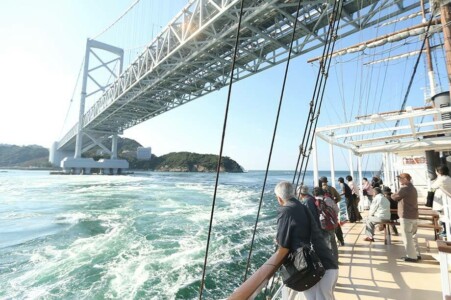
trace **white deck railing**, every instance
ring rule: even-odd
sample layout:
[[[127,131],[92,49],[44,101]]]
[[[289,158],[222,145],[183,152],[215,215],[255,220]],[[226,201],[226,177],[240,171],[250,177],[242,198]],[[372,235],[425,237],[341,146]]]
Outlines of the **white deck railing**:
[[[439,253],[439,257],[441,277],[442,290],[443,300],[451,299],[451,288],[449,278],[449,263],[451,263],[450,257],[451,251],[451,234],[450,230],[451,202],[451,195],[442,189],[443,195],[443,207],[444,219],[446,231],[446,241],[437,240],[437,244]]]

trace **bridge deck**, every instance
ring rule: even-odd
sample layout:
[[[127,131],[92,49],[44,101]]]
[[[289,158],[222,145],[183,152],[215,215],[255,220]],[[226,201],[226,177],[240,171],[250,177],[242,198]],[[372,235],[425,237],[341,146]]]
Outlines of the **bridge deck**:
[[[208,1],[202,0],[192,0],[187,5],[144,51],[116,80],[84,115],[83,126],[85,133],[100,141],[113,134],[121,133],[125,130],[158,115],[224,87],[230,82],[230,69],[234,66],[234,81],[240,80],[284,62],[287,60],[294,22],[297,14],[298,0],[245,1],[237,53],[236,64],[232,65],[241,1],[237,0]],[[384,1],[368,0],[344,1],[338,37],[342,38],[419,7],[420,2],[412,0]],[[302,1],[298,17],[299,21],[294,37],[292,57],[296,57],[323,46],[327,35],[328,23],[333,6],[331,1]],[[65,150],[74,149],[77,124],[59,141],[58,149]],[[83,148],[89,147],[93,143],[88,139],[84,139]]]

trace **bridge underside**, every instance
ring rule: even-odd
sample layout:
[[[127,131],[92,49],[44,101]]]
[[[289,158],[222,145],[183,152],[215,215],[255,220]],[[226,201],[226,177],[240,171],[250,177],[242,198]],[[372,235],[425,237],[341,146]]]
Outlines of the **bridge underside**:
[[[121,134],[124,130],[225,86],[229,83],[240,10],[240,0],[199,0],[191,1],[133,63],[122,74],[84,115],[84,134],[89,138],[84,138],[82,147],[85,151],[114,134]],[[233,81],[240,80],[286,61],[293,32],[293,27],[298,8],[298,1],[267,0],[263,1],[245,1]],[[356,0],[344,2],[338,38],[343,38],[361,30],[419,7],[421,1],[385,1]],[[298,17],[299,22],[295,32],[292,57],[298,56],[323,46],[334,1],[302,1]],[[58,144],[58,150],[66,150],[75,149],[77,123]]]

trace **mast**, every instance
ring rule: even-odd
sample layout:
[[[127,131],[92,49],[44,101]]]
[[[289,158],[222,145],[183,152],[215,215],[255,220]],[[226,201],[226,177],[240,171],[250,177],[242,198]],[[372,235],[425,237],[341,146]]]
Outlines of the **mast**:
[[[448,84],[451,88],[451,24],[448,22],[451,22],[451,3],[443,1],[439,1],[442,5],[440,7],[441,18],[443,30],[443,34],[445,47],[446,59],[446,63],[448,82]]]
[[[430,89],[429,97],[433,97],[436,93],[436,86],[433,67],[432,62],[432,60],[430,48],[429,36],[428,36],[425,41],[426,59]],[[424,0],[421,0],[422,21],[425,25],[427,23],[426,19],[424,3]],[[431,13],[433,13],[432,11],[431,9]]]

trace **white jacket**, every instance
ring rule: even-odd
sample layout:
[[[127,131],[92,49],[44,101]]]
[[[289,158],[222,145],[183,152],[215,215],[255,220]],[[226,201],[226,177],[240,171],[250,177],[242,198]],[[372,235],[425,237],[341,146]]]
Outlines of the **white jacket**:
[[[435,189],[435,190],[432,209],[433,210],[440,212],[440,220],[444,222],[443,202],[446,198],[446,196],[443,190],[448,192],[451,193],[451,178],[450,176],[442,175],[438,175],[437,179],[432,183],[431,188]],[[447,204],[450,205],[450,203]]]
[[[442,175],[438,175],[437,179],[432,183],[431,188],[436,189],[440,188],[451,194],[451,178],[450,176]]]
[[[382,219],[386,220],[390,220],[391,213],[390,210],[390,203],[388,199],[382,194],[377,194],[373,199],[369,211],[369,216],[373,216]]]

